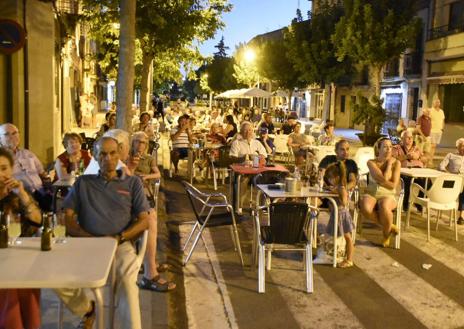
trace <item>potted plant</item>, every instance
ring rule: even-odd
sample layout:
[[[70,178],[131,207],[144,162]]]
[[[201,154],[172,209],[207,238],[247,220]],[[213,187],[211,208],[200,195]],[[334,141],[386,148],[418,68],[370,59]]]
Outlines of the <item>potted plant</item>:
[[[355,104],[353,108],[354,112],[353,124],[364,124],[364,133],[357,134],[364,146],[372,146],[378,138],[382,137],[381,130],[386,118],[386,112],[382,105],[384,100],[374,94],[369,101],[368,98],[358,94],[359,103]]]

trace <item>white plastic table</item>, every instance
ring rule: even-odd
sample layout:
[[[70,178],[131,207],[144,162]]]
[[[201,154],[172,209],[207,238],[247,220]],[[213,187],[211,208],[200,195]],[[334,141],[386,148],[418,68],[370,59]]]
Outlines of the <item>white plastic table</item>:
[[[282,189],[277,190],[269,189],[269,184],[257,184],[258,192],[257,201],[263,193],[269,200],[280,198],[302,198],[306,199],[313,198],[327,198],[334,208],[335,215],[334,218],[334,237],[338,236],[338,207],[336,199],[338,196],[337,194],[327,191],[323,190],[321,191],[315,188],[310,187],[302,188],[298,191],[294,192],[287,192]],[[337,267],[337,240],[338,239],[334,238],[334,248],[333,267]]]
[[[429,168],[401,168],[400,173],[401,175],[408,176],[412,178],[410,184],[410,191],[415,179],[418,178],[435,178],[445,173],[438,170]],[[409,201],[408,199],[409,206],[408,211],[406,217],[406,228],[409,227],[410,219],[410,210],[412,206],[411,203],[411,192],[409,195]],[[426,179],[425,188],[427,191],[427,181]]]
[[[0,262],[2,270],[0,272],[0,288],[48,288],[52,289],[67,288],[89,288],[94,292],[97,311],[97,327],[103,329],[104,325],[103,300],[101,289],[106,283],[112,266],[117,246],[116,240],[112,238],[101,237],[95,238],[77,238],[67,237],[67,243],[52,245],[52,251],[40,251],[40,238],[20,238],[22,244],[11,246],[6,249],[0,249]]]

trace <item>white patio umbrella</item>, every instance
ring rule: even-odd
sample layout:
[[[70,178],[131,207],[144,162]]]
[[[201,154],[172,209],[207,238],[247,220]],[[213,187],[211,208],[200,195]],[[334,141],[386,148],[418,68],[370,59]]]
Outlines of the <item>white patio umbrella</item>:
[[[240,89],[240,92],[236,95],[234,95],[238,98],[247,97],[264,97],[264,98],[273,96],[272,95],[272,94],[264,90],[257,88],[251,88],[247,89]]]

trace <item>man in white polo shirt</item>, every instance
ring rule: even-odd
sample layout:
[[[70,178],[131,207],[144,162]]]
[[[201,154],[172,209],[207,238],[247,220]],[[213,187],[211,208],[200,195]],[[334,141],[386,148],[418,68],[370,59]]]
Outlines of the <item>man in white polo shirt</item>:
[[[440,108],[441,104],[440,99],[436,99],[433,101],[433,105],[430,111],[431,125],[431,135],[430,133],[431,141],[431,162],[433,159],[437,144],[440,144],[442,135],[444,129],[445,119],[444,111]]]
[[[267,157],[267,153],[266,150],[260,141],[256,139],[253,130],[253,126],[251,122],[245,121],[241,124],[239,136],[232,142],[229,156],[237,158],[242,158],[248,155],[253,155],[258,154],[263,157]]]
[[[242,161],[248,154],[249,156],[258,154],[262,158],[267,158],[267,152],[265,148],[261,142],[257,139],[256,139],[253,131],[253,127],[252,123],[248,121],[244,121],[241,125],[239,134],[238,134],[236,139],[232,142],[230,152],[229,154],[231,158],[237,159],[237,162]],[[249,182],[249,177],[245,177],[241,180],[240,189],[241,191],[245,191],[247,186]],[[233,204],[236,204],[236,201],[239,196],[237,194],[237,188],[234,188],[233,195]],[[242,205],[244,197],[245,198],[248,193],[241,192],[240,200]],[[236,186],[237,182],[235,180],[234,185]]]

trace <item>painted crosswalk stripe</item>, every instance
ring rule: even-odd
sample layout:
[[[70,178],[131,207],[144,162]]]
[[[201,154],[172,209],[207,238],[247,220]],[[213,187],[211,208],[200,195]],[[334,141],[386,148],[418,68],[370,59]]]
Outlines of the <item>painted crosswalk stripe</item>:
[[[464,308],[422,279],[421,277],[410,271],[404,266],[398,263],[379,248],[368,244],[359,243],[355,251],[355,263],[360,268],[369,276],[375,280],[379,285],[400,303],[420,321],[426,326],[430,328],[454,328],[464,326]],[[449,321],[444,325],[443,319],[447,319]],[[416,266],[422,266],[418,262]],[[411,262],[415,262],[412,258]]]

